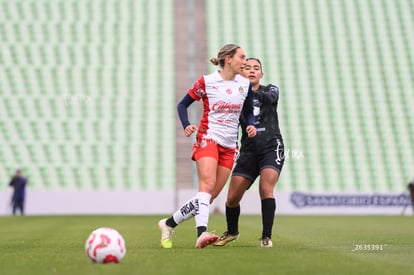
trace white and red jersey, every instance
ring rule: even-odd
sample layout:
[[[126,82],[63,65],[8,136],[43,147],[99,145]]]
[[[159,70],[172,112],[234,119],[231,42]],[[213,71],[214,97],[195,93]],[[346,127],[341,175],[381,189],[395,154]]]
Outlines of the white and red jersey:
[[[249,80],[239,75],[236,76],[234,80],[223,80],[218,70],[214,73],[202,76],[187,93],[195,100],[203,99],[203,113],[197,133],[196,138],[200,139],[204,138],[213,140],[222,146],[228,148],[235,148],[237,144],[239,119],[244,102],[248,94],[250,84]]]

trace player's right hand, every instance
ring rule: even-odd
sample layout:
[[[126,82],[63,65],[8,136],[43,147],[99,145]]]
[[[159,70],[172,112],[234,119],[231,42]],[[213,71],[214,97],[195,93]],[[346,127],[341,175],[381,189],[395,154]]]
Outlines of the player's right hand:
[[[256,130],[255,126],[251,125],[249,125],[246,127],[246,131],[247,133],[249,138],[252,138],[256,136]]]
[[[187,137],[191,136],[193,132],[197,130],[197,126],[195,125],[188,125],[184,130],[185,136]]]

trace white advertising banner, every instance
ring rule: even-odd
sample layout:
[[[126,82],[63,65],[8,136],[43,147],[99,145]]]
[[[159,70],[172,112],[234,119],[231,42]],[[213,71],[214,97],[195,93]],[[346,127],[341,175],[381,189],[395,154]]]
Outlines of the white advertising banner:
[[[412,212],[410,200],[408,194],[402,193],[393,194],[389,193],[385,194],[381,193],[318,193],[296,192],[276,193],[278,205],[277,213],[284,214],[349,214],[356,215],[385,214],[398,215]]]
[[[411,205],[411,201],[408,193],[332,193],[322,192],[318,193],[308,192],[275,192],[277,207],[276,214],[289,215],[409,215],[413,214],[413,209]],[[244,196],[241,202],[241,210],[242,214],[260,214],[260,199],[257,191],[247,191]],[[216,206],[216,212],[224,211],[224,205],[225,199],[221,194],[219,198],[221,206]]]
[[[187,190],[134,192],[119,191],[28,191],[25,208],[27,215],[54,215],[77,214],[124,214],[131,215],[164,214],[171,214],[198,191],[188,188]],[[379,193],[318,193],[296,192],[275,192],[277,204],[276,215],[413,215],[413,210],[408,193],[389,193],[385,194]],[[241,201],[241,214],[261,214],[261,206],[258,192],[254,190],[248,190]],[[11,190],[0,191],[0,215],[11,215],[11,210],[10,200],[11,196]],[[225,205],[227,190],[223,190],[219,197],[214,201],[210,208],[212,213],[223,214],[225,210]]]

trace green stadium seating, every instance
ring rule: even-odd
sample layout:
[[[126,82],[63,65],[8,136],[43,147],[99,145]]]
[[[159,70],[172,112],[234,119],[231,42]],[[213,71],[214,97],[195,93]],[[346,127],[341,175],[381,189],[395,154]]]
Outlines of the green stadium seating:
[[[412,178],[414,171],[414,121],[412,117],[413,96],[414,24],[412,20],[413,1],[391,1],[359,0],[350,1],[300,0],[229,1],[207,0],[208,48],[209,56],[215,56],[219,48],[226,43],[236,43],[242,46],[249,56],[259,57],[262,61],[265,73],[263,83],[272,82],[279,86],[281,91],[279,110],[280,122],[286,146],[290,153],[277,187],[279,191],[376,192],[396,192],[405,191],[407,181]],[[303,159],[294,159],[295,150],[303,152]]]
[[[71,1],[0,1],[0,132],[0,178],[7,180],[18,166],[29,177],[33,190],[173,190],[175,185],[175,135],[173,126],[176,120],[174,94],[171,90],[174,86],[173,69],[173,1],[117,1],[111,0]]]
[[[51,0],[40,1],[0,0],[0,179],[7,180],[17,167],[23,168],[35,190],[173,190],[175,186],[175,123],[174,63],[181,61],[174,58],[174,29],[174,1],[127,1],[105,0],[75,1]],[[208,56],[212,58],[223,44],[239,43],[250,56],[260,57],[265,74],[263,82],[279,85],[281,92],[279,110],[280,122],[288,157],[276,190],[284,191],[371,192],[401,192],[414,174],[414,121],[412,117],[414,102],[414,24],[412,18],[414,7],[413,0],[387,1],[365,0],[340,1],[312,0],[206,0],[206,8]]]

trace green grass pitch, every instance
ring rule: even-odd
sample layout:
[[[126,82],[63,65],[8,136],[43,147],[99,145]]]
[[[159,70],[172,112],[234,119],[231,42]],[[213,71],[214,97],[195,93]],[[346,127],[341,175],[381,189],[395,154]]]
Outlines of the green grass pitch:
[[[414,217],[404,216],[276,216],[273,238],[274,248],[260,248],[261,217],[253,215],[242,215],[240,221],[240,239],[224,247],[209,247],[202,249],[194,249],[196,233],[193,219],[179,225],[175,232],[172,249],[160,249],[159,244],[160,234],[157,227],[157,223],[161,216],[50,216],[0,217],[0,274],[6,275],[21,274],[41,275],[54,274],[83,274],[87,275],[124,274],[309,274],[414,274],[414,266],[412,262],[414,255]],[[101,265],[91,263],[84,252],[85,241],[92,230],[102,226],[113,227],[123,235],[127,246],[126,257],[118,264]],[[209,230],[220,234],[225,228],[225,217],[221,215],[210,215]]]

